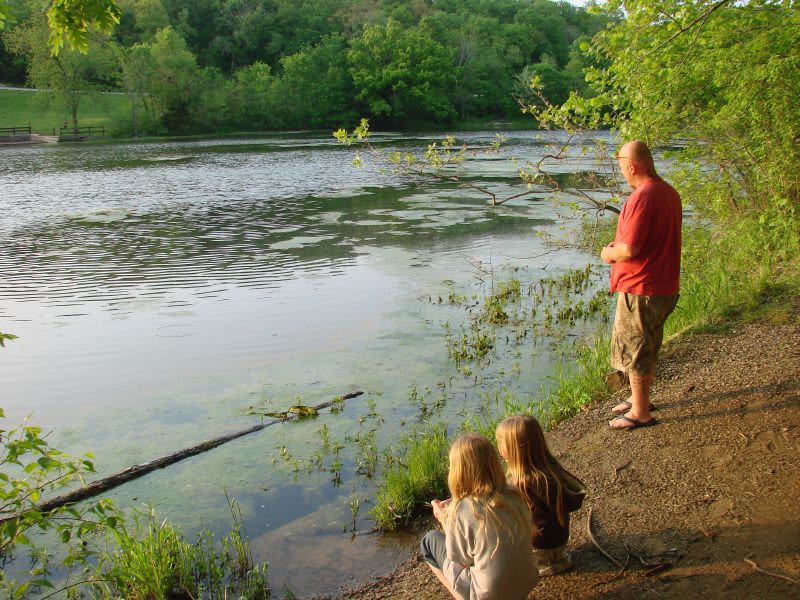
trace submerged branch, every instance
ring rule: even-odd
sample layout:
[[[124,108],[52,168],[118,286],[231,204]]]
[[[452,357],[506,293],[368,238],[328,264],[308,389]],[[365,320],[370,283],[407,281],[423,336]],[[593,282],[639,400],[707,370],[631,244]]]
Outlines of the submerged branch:
[[[298,419],[301,415],[290,415],[250,427],[246,429],[223,435],[203,442],[191,447],[160,457],[144,463],[131,466],[123,470],[74,490],[46,501],[35,507],[38,512],[43,513],[50,512],[58,508],[92,497],[156,470],[176,463],[184,459],[207,451],[233,440],[262,430],[269,426],[284,422]],[[314,406],[315,411],[330,407],[339,402],[362,395],[360,390]],[[22,514],[17,514],[0,518],[0,524],[15,519],[21,518]]]

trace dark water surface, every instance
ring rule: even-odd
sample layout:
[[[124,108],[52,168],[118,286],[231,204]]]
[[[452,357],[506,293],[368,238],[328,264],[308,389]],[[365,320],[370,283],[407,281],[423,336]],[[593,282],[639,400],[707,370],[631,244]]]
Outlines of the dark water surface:
[[[373,448],[379,457],[404,434],[427,421],[457,423],[480,406],[480,393],[506,387],[523,396],[539,389],[554,360],[545,347],[523,348],[516,357],[498,356],[477,383],[448,360],[442,325],[465,320],[463,307],[441,305],[434,300],[452,290],[480,293],[470,259],[521,267],[526,281],[584,266],[592,258],[572,250],[548,254],[534,231],[559,227],[553,203],[520,200],[492,209],[483,194],[448,183],[414,183],[368,168],[352,168],[352,151],[335,146],[326,136],[305,136],[88,146],[0,148],[0,330],[20,336],[0,352],[1,403],[11,424],[31,412],[33,422],[53,430],[49,442],[70,453],[94,452],[102,475],[259,422],[247,409],[282,410],[295,403],[315,404],[356,389],[366,392],[339,413],[272,427],[118,488],[113,496],[126,507],[151,504],[189,534],[203,525],[224,532],[231,525],[224,492],[240,501],[256,558],[268,560],[273,587],[285,585],[300,594],[323,592],[387,571],[407,553],[407,538],[346,535],[353,499],[359,499],[358,528],[371,528],[368,511],[376,480],[363,467],[365,449]],[[480,185],[502,193],[521,191],[513,163],[477,152],[464,168]],[[531,133],[509,134],[509,151],[536,160],[545,148]],[[409,399],[414,385],[422,396],[446,396],[432,416]],[[333,455],[323,447],[323,425],[332,444],[340,443],[341,481],[332,481]],[[388,148],[428,143],[426,138],[384,138]],[[461,135],[472,146],[492,140],[493,132]]]

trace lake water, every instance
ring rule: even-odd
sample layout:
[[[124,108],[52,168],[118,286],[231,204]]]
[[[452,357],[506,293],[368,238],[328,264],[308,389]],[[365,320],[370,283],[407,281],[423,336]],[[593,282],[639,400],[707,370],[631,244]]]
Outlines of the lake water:
[[[556,359],[546,345],[532,342],[470,368],[470,376],[448,358],[444,326],[456,327],[468,318],[463,306],[437,301],[451,293],[482,294],[474,261],[496,268],[515,266],[524,284],[597,260],[575,250],[548,251],[536,230],[558,233],[562,223],[547,191],[492,208],[483,193],[448,182],[422,182],[383,173],[371,162],[360,170],[351,165],[353,153],[322,134],[133,144],[0,148],[0,330],[20,336],[0,351],[1,404],[11,424],[31,412],[33,422],[52,430],[48,441],[71,454],[94,452],[100,476],[260,422],[249,410],[280,411],[295,403],[316,404],[358,389],[365,394],[346,402],[344,411],[274,426],[119,487],[111,495],[124,506],[151,504],[190,535],[201,526],[224,532],[231,527],[225,492],[240,502],[256,559],[268,561],[273,588],[285,585],[298,594],[322,593],[388,571],[407,555],[412,536],[356,536],[342,532],[352,522],[350,502],[359,499],[358,529],[372,528],[368,512],[377,479],[363,468],[365,450],[383,456],[404,435],[430,421],[456,426],[481,407],[481,394],[506,388],[522,397],[539,391]],[[471,180],[504,196],[523,190],[511,161],[479,150],[470,154],[463,170]],[[529,132],[508,134],[507,152],[534,161],[544,154],[546,141]],[[384,149],[423,147],[432,137],[378,136],[377,141]],[[332,458],[321,451],[323,426],[331,442],[342,444],[340,478],[331,475]],[[458,140],[476,148],[493,140],[494,133],[461,134]],[[574,156],[563,169],[599,170],[591,158]],[[436,407],[422,409],[411,397],[414,389]]]

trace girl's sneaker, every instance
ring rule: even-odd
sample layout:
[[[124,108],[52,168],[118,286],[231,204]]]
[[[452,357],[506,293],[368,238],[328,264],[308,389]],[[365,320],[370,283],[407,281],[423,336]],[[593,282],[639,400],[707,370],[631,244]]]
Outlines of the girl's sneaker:
[[[565,546],[553,549],[534,549],[533,551],[539,575],[542,577],[555,575],[569,570],[573,565],[570,555],[565,550]]]

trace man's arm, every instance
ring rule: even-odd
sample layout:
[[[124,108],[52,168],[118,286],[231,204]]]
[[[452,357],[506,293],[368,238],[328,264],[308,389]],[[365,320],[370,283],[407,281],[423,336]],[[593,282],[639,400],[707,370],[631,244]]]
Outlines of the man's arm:
[[[603,248],[601,252],[601,259],[605,262],[610,264],[614,262],[624,262],[633,258],[639,254],[639,248],[623,243],[617,243],[613,242]]]

